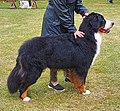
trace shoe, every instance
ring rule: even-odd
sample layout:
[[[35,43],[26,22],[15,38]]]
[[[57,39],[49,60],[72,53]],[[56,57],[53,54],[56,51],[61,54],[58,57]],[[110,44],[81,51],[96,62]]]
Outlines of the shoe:
[[[108,3],[112,3],[114,2],[110,2]]]
[[[61,91],[65,91],[65,88],[59,84],[58,83],[55,87],[52,83],[49,83],[48,88],[53,89],[56,91],[63,92]]]
[[[72,82],[67,78],[65,78],[65,82]]]
[[[113,3],[113,1],[109,1],[109,3]]]

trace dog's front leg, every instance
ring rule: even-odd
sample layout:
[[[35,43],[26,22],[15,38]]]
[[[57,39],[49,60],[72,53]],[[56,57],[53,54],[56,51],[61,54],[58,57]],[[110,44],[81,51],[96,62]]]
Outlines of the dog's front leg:
[[[86,90],[85,83],[85,77],[81,77],[77,74],[75,70],[71,69],[73,70],[69,70],[68,76],[70,80],[74,85],[75,87],[80,93],[85,95],[86,94],[90,94],[90,91],[88,90]]]

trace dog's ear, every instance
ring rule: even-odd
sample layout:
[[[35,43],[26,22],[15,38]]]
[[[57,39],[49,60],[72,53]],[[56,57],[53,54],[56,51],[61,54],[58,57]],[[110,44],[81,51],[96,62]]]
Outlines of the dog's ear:
[[[93,28],[91,29],[97,30],[98,30],[98,29],[100,26],[100,20],[99,16],[95,14],[93,18],[91,19],[89,23],[91,24],[89,25]]]

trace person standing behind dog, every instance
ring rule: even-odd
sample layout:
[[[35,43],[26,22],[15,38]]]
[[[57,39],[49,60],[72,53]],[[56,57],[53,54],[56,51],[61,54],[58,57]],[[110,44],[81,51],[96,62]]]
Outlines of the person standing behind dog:
[[[41,36],[56,35],[57,35],[65,33],[74,33],[75,37],[77,36],[78,37],[84,37],[84,33],[80,31],[77,31],[77,30],[74,24],[74,11],[78,14],[82,15],[83,18],[88,15],[88,11],[86,7],[83,6],[82,1],[83,0],[49,0],[49,2],[44,15],[43,20]],[[50,82],[48,86],[48,88],[51,88],[58,91],[63,91],[66,89],[58,83],[57,76],[57,70],[55,69],[50,69]]]

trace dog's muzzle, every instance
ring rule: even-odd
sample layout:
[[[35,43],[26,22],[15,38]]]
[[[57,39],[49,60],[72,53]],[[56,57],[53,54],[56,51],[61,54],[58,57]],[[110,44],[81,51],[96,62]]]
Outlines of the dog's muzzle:
[[[106,22],[105,27],[101,27],[99,30],[100,32],[105,33],[109,33],[111,28],[113,27],[114,23],[115,22],[111,21],[106,20]]]

